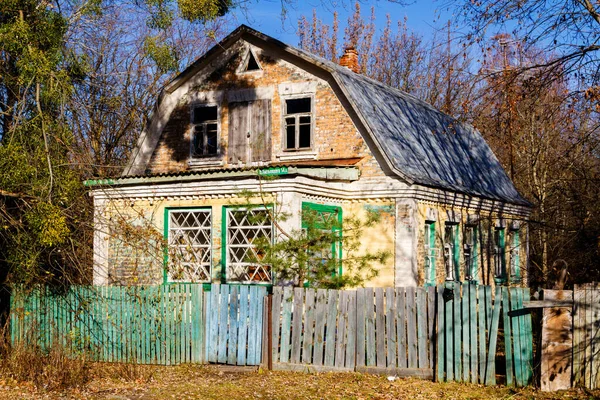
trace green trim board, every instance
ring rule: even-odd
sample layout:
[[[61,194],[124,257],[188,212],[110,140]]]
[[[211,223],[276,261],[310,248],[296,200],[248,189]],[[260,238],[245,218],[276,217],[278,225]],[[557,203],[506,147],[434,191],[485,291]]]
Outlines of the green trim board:
[[[444,258],[447,263],[446,266],[446,281],[460,281],[460,268],[459,264],[460,260],[459,227],[458,223],[452,223],[446,222],[444,230]]]
[[[498,270],[495,271],[495,277],[494,279],[497,284],[506,283],[507,279],[506,262],[506,254],[505,231],[505,227],[496,228],[494,232],[494,243],[495,249],[494,260],[495,266]],[[499,262],[499,265],[496,264]]]
[[[213,219],[213,211],[211,206],[192,206],[188,207],[165,207],[163,214],[163,235],[166,245],[163,250],[163,284],[184,283],[200,283],[209,284],[212,282],[213,264],[213,256],[212,252],[213,240],[213,229],[212,225]],[[168,270],[169,254],[169,217],[171,211],[185,211],[188,210],[210,210],[210,247],[211,251],[210,260],[210,282],[189,282],[176,280],[172,281],[169,280],[167,270]]]
[[[342,252],[343,218],[343,211],[340,206],[326,205],[308,202],[302,202],[302,214],[303,216],[306,209],[318,213],[322,215],[327,213],[330,214],[335,214],[337,217],[337,224],[332,224],[332,232],[339,232],[340,237],[340,241],[336,243],[332,243],[331,248],[332,255],[336,256],[339,261],[338,274],[342,275],[343,271],[342,258]],[[302,217],[302,229],[308,228],[308,222]],[[317,223],[315,228],[320,229],[326,228],[326,225]]]
[[[470,253],[468,259],[468,263],[466,260],[465,271],[465,277],[468,278],[469,282],[478,283],[479,251],[479,229],[477,225],[466,225],[463,237],[463,242],[465,254],[468,245]]]
[[[435,254],[435,221],[426,221],[424,230],[425,250],[425,286],[434,286],[436,285]]]
[[[522,277],[521,278],[520,259],[520,234],[518,230],[515,230],[510,233],[512,245],[510,256],[511,268],[510,272],[511,276],[511,280],[514,282],[520,282]]]

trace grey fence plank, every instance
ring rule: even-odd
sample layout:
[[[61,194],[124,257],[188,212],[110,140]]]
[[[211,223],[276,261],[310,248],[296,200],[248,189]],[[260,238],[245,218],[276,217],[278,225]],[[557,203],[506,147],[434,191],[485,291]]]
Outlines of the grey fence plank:
[[[423,369],[428,368],[427,353],[427,306],[426,297],[427,293],[424,288],[420,287],[417,290],[417,323],[418,329],[417,333],[418,361],[418,368]]]
[[[338,319],[338,323],[336,339],[335,366],[338,367],[344,367],[345,357],[346,333],[347,307],[347,291],[340,291],[339,294],[340,298],[339,302]]]
[[[323,289],[318,289],[317,292],[316,318],[315,327],[315,334],[313,364],[318,366],[323,365],[325,330],[325,323],[327,316],[327,291]]]
[[[407,316],[406,320],[407,326],[408,368],[418,368],[417,337],[417,327],[416,304],[416,291],[414,287],[408,287],[406,290],[406,302]]]
[[[406,326],[407,326],[406,309],[406,292],[405,288],[398,287],[400,288],[396,288],[396,300],[397,322],[396,328],[397,334],[397,342],[398,368],[408,368],[407,351]]]
[[[435,325],[436,315],[435,311],[436,307],[436,291],[434,286],[428,286],[427,289],[428,323],[428,336],[427,338],[429,346],[428,361],[428,368],[433,369],[434,367],[435,341]]]
[[[228,328],[229,339],[227,355],[227,363],[233,365],[237,364],[237,335],[238,307],[239,303],[238,294],[238,286],[232,286],[230,293],[229,316],[229,330]]]
[[[307,364],[312,362],[313,339],[314,333],[315,311],[315,290],[310,288],[305,291],[305,320],[303,341],[302,358],[302,363]]]
[[[355,359],[356,357],[356,333],[357,315],[356,317],[357,309],[357,304],[356,300],[357,296],[357,291],[350,291],[348,294],[348,309],[347,332],[347,341],[345,363],[345,367],[350,368],[354,368],[356,365]]]
[[[374,292],[372,288],[367,288],[365,291],[366,296],[365,300],[366,308],[366,344],[367,366],[375,366],[376,360],[376,356],[375,327],[375,322],[374,299]]]
[[[339,291],[333,290],[329,290],[328,297],[327,312],[326,331],[325,348],[324,365],[329,366],[334,366],[335,358],[335,347],[336,327],[338,308]]]
[[[304,289],[300,288],[294,288],[293,314],[292,315],[292,331],[291,354],[290,362],[296,364],[300,362],[302,331],[304,293]]]
[[[375,288],[375,292],[376,312],[375,316],[376,320],[376,358],[376,365],[379,367],[386,367],[385,335],[385,320],[384,297],[384,293],[383,288]]]
[[[280,352],[280,362],[284,363],[289,362],[290,352],[290,341],[292,310],[293,293],[292,288],[288,287],[284,287],[283,293],[282,304],[282,320]]]
[[[490,327],[490,336],[488,348],[485,385],[495,385],[496,381],[495,376],[495,358],[497,342],[497,338],[501,304],[501,294],[500,287],[497,287],[495,297]]]
[[[365,342],[366,338],[365,336],[366,302],[365,289],[359,288],[356,292],[356,366],[366,366]]]
[[[386,288],[385,293],[385,305],[386,313],[385,317],[386,321],[387,354],[387,367],[397,367],[396,354],[397,347],[396,328],[396,304],[394,292],[394,288]]]

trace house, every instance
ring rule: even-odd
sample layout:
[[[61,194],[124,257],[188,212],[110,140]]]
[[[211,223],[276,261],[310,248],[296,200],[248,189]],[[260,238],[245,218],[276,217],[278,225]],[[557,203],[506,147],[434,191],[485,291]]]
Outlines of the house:
[[[88,181],[95,206],[94,283],[99,285],[129,282],[152,283],[184,281],[205,282],[278,283],[268,266],[249,263],[246,252],[253,250],[253,238],[259,237],[281,240],[280,229],[301,229],[303,210],[309,209],[341,220],[375,210],[382,219],[364,232],[363,248],[387,250],[393,255],[368,286],[401,286],[432,285],[446,280],[520,284],[527,278],[528,249],[527,220],[531,205],[520,195],[479,132],[416,98],[357,73],[358,57],[356,51],[348,49],[338,65],[281,42],[245,26],[239,27],[165,86],[154,112],[121,178]],[[266,211],[259,207],[243,208],[243,191],[260,192],[277,199],[291,217],[276,224],[254,217]],[[169,251],[180,251],[179,268],[169,268]],[[277,180],[264,180],[264,175],[278,175]],[[168,253],[163,250],[162,238],[168,241]]]

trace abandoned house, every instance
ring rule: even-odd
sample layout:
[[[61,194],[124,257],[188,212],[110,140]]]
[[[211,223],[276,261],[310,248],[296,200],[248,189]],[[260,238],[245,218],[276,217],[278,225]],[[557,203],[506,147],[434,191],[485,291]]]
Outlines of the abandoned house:
[[[88,180],[95,207],[94,284],[194,282],[278,284],[269,266],[247,261],[256,237],[283,240],[279,230],[301,230],[304,210],[341,220],[375,211],[381,216],[378,223],[365,229],[361,245],[370,250],[385,250],[394,255],[383,265],[378,265],[379,275],[366,286],[419,286],[451,281],[473,281],[484,284],[526,284],[528,259],[527,219],[531,205],[522,198],[479,132],[416,98],[359,74],[357,51],[347,48],[338,65],[242,25],[166,85],[121,178]],[[262,206],[243,207],[243,202],[261,202],[260,198],[243,196],[248,192],[259,192],[277,202],[291,217],[278,222],[252,217],[265,212]],[[171,251],[180,251],[179,268],[169,267]],[[329,256],[343,258],[343,249]]]

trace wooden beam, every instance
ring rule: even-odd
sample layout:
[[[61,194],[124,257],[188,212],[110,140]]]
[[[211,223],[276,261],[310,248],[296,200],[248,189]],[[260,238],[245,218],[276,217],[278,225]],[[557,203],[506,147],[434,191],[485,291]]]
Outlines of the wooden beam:
[[[530,301],[523,301],[523,308],[543,308],[564,307],[572,307],[574,303],[572,300],[534,300]]]

